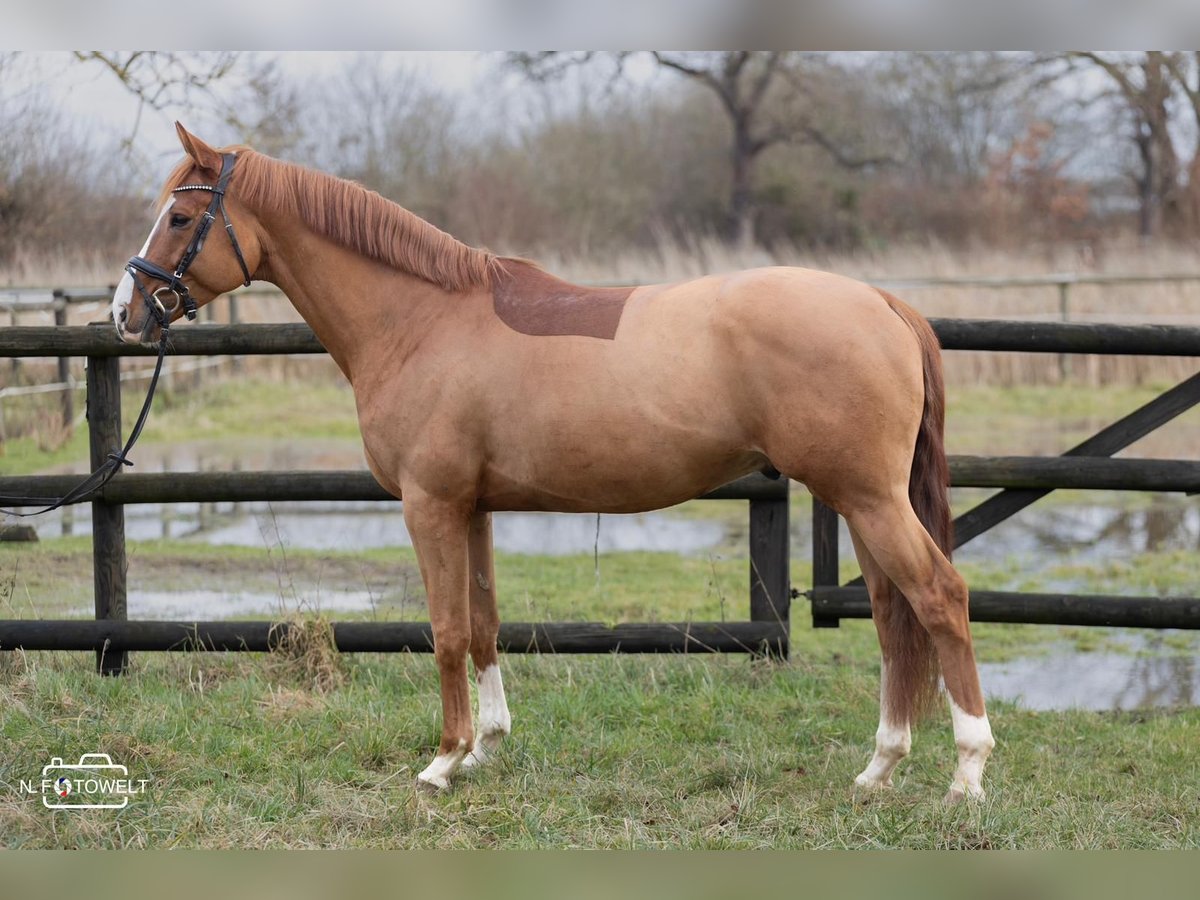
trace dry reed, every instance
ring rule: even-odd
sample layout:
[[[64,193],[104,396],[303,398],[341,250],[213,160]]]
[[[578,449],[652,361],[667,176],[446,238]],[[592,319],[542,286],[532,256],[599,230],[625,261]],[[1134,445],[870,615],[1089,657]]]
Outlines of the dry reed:
[[[834,271],[871,281],[966,277],[1017,277],[1069,273],[1079,276],[1200,273],[1198,254],[1189,248],[1166,246],[1149,247],[1110,245],[1100,252],[1091,247],[1061,246],[1034,254],[986,248],[967,250],[939,246],[899,247],[851,254],[816,253],[792,246],[738,248],[716,239],[699,237],[683,243],[663,236],[655,245],[601,258],[583,254],[529,253],[526,248],[504,248],[537,258],[548,269],[576,281],[598,283],[652,283],[764,265],[801,265]],[[1196,371],[1195,359],[1104,356],[1068,358],[1065,365],[1055,355],[1010,353],[947,353],[947,383],[958,386],[981,384],[1005,386],[1060,383],[1065,373],[1069,381],[1087,386],[1175,382]],[[1071,285],[1069,297],[1071,321],[1200,325],[1200,282],[1179,283]],[[930,317],[1056,320],[1061,316],[1059,290],[1055,285],[993,287],[945,286],[895,288],[905,300]],[[100,267],[95,259],[73,264],[60,260],[40,269],[34,260],[23,260],[15,271],[0,273],[0,284],[21,282],[21,275],[36,275],[41,285],[102,285],[113,280],[120,272]],[[254,289],[239,296],[238,319],[243,322],[298,321],[299,317],[284,296]],[[246,360],[241,371],[267,377],[335,377],[334,369],[315,360],[267,359]],[[107,317],[104,303],[71,308],[72,325]],[[218,301],[210,314],[212,321],[228,321],[229,305]],[[47,324],[50,314],[22,314],[21,324]],[[9,373],[0,369],[0,385],[8,383]]]

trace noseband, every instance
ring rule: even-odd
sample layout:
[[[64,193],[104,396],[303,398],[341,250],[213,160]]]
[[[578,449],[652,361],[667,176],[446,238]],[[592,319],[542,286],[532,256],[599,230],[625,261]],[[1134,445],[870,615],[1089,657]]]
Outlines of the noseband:
[[[243,286],[250,286],[251,276],[224,204],[225,192],[236,161],[236,153],[224,153],[222,157],[222,167],[216,185],[184,185],[173,189],[172,193],[201,190],[212,192],[212,199],[173,273],[140,256],[134,256],[128,262],[126,268],[155,321],[164,329],[168,327],[171,316],[181,303],[189,320],[194,320],[197,313],[197,305],[182,280],[188,269],[202,249],[217,212],[221,214],[232,246],[244,276]],[[162,281],[166,284],[152,293],[147,290],[137,273]],[[169,309],[158,296],[168,292],[175,297]]]

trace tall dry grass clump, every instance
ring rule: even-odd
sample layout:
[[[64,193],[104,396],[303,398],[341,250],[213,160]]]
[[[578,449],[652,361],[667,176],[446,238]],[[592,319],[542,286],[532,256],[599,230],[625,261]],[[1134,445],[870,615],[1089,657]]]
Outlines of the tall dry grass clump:
[[[342,687],[348,677],[345,664],[336,646],[331,622],[323,616],[302,615],[297,613],[290,616],[275,626],[274,641],[268,665],[277,676],[320,694]]]

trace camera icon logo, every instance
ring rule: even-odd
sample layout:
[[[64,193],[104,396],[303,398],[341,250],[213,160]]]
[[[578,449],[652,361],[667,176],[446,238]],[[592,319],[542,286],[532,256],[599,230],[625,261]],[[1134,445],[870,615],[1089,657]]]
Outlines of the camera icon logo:
[[[107,753],[87,753],[82,755],[77,763],[67,763],[55,756],[48,765],[43,767],[40,785],[43,805],[51,809],[122,809],[128,805],[130,797],[144,792],[149,779],[130,780],[127,766],[114,763]],[[29,788],[32,793],[34,785],[30,783]]]

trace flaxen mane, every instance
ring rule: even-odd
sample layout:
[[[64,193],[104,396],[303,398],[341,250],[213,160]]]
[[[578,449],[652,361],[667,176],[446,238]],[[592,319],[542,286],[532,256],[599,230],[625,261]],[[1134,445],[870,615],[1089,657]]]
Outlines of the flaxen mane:
[[[299,216],[307,226],[341,245],[454,292],[489,286],[498,259],[493,254],[464,244],[403,207],[353,182],[269,157],[247,148],[237,146],[238,160],[230,184],[230,194],[248,206],[286,212]],[[172,189],[186,183],[194,169],[194,162],[187,158],[172,171],[160,199],[163,203]]]

